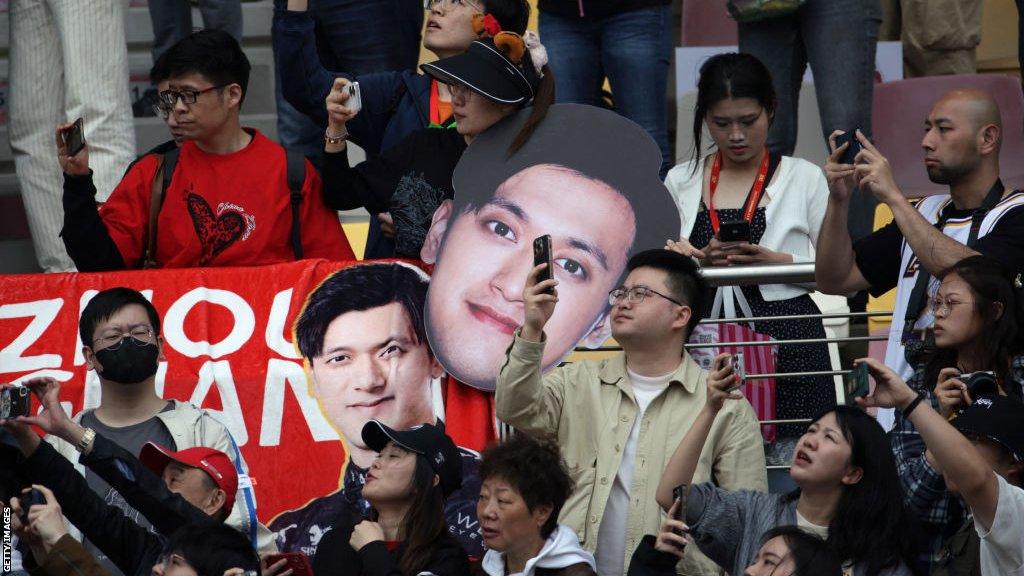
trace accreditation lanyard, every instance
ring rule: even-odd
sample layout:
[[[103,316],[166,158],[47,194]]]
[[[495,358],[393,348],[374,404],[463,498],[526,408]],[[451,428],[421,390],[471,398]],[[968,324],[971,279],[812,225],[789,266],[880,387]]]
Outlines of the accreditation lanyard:
[[[430,122],[428,127],[433,128],[451,128],[455,127],[455,120],[450,118],[447,124],[441,124],[446,118],[440,118],[440,101],[438,84],[438,80],[432,80],[431,85],[431,89],[429,103]]]
[[[765,147],[762,161],[759,168],[757,176],[748,194],[744,207],[743,216],[746,221],[752,222],[763,193],[770,162],[768,149]],[[720,227],[720,219],[714,206],[713,199],[719,182],[721,167],[721,152],[717,152],[713,161],[709,188],[709,204],[708,208],[710,221],[714,234],[718,234]]]

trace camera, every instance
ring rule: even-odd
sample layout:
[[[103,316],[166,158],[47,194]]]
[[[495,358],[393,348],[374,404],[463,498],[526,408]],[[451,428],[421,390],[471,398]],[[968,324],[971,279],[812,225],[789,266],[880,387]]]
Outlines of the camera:
[[[16,385],[4,387],[0,390],[0,419],[11,419],[21,416],[30,416],[30,390],[23,386]]]
[[[999,390],[997,379],[995,373],[990,371],[980,371],[962,374],[957,378],[966,385],[971,398],[976,400],[979,396],[986,395],[997,395]]]

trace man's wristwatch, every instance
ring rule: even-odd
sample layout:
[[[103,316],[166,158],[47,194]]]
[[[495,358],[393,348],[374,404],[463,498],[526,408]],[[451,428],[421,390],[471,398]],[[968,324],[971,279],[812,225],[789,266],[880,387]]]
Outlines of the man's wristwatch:
[[[350,134],[346,131],[341,134],[332,134],[329,128],[325,132],[325,140],[327,144],[338,145],[348,140]]]
[[[90,428],[85,428],[82,436],[75,448],[81,453],[84,454],[88,453],[91,448],[96,435],[95,431]]]

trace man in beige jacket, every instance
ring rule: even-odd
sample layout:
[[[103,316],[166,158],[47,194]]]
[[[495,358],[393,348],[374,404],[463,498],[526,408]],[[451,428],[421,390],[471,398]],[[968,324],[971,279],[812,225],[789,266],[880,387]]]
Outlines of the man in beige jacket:
[[[541,376],[541,362],[545,339],[542,331],[557,304],[557,278],[538,282],[538,275],[546,265],[536,266],[530,275],[523,293],[525,321],[516,334],[496,383],[496,409],[498,418],[524,433],[534,436],[556,436],[576,484],[574,492],[563,508],[560,521],[577,531],[583,547],[595,552],[599,575],[612,576],[624,574],[632,553],[645,534],[656,534],[663,517],[654,494],[666,463],[705,403],[707,374],[682,348],[704,305],[706,288],[690,258],[660,249],[641,252],[629,261],[625,283],[609,294],[612,334],[624,351],[608,360],[570,363]],[[747,489],[766,491],[767,485],[763,446],[756,417],[749,402],[729,403],[716,421],[697,468],[694,482],[714,481],[731,490]],[[721,570],[691,546],[678,568],[681,574],[722,574]]]

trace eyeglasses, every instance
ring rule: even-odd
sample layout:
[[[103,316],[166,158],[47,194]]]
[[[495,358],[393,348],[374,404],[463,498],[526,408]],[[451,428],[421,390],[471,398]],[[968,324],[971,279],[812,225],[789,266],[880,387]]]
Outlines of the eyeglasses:
[[[935,317],[947,317],[955,306],[962,304],[968,304],[972,302],[968,301],[956,301],[934,297],[929,300],[929,309]]]
[[[166,90],[158,93],[159,102],[164,104],[168,110],[172,109],[180,99],[183,104],[190,105],[195,103],[200,95],[219,89],[223,88],[227,85],[215,85],[202,90],[194,90],[190,89],[180,90]]]
[[[616,288],[609,292],[608,301],[610,305],[615,305],[621,302],[625,297],[629,303],[638,304],[643,302],[646,298],[652,294],[659,296],[677,305],[683,306],[683,304],[675,299],[644,286],[635,286],[628,289],[624,287]]]
[[[424,9],[429,11],[434,9],[436,7],[448,8],[459,7],[464,7],[468,6],[481,13],[484,12],[483,8],[477,3],[466,0],[424,0]]]
[[[113,351],[119,349],[125,340],[131,340],[134,345],[139,346],[145,346],[153,343],[155,338],[154,330],[149,326],[136,326],[126,333],[120,332],[112,332],[93,341],[93,344],[100,343],[105,345],[104,348]]]

